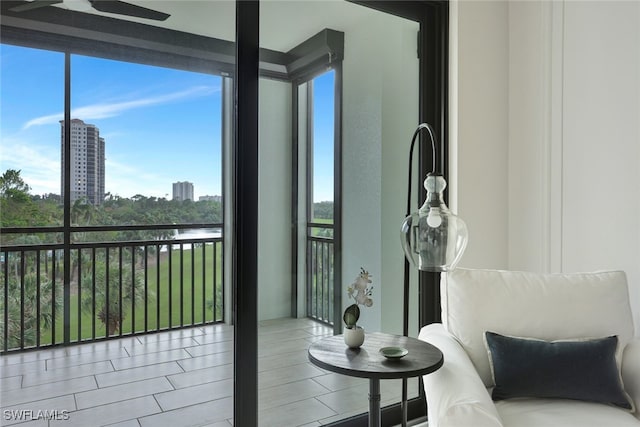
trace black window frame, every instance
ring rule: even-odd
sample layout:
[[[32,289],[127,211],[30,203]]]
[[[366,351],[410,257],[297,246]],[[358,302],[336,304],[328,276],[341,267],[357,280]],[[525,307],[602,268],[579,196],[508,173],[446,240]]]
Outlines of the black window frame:
[[[333,234],[333,295],[331,299],[336,307],[342,307],[342,289],[340,285],[342,281],[342,223],[341,219],[342,207],[342,98],[343,94],[342,85],[343,78],[342,69],[342,62],[344,58],[344,33],[326,29],[292,49],[292,55],[308,59],[298,62],[305,65],[292,70],[292,185],[291,198],[292,202],[291,219],[292,238],[291,287],[291,316],[295,318],[298,314],[298,280],[299,276],[298,265],[299,248],[298,243],[299,229],[298,231],[299,184],[298,174],[300,161],[299,154],[299,100],[298,89],[300,85],[307,84],[307,106],[306,110],[307,128],[307,144],[306,172],[307,200],[304,201],[307,219],[304,234],[311,222],[313,208],[308,201],[310,188],[309,181],[313,179],[310,175],[309,163],[312,157],[309,151],[310,132],[312,127],[312,99],[309,95],[312,91],[312,83],[314,78],[327,72],[333,70],[335,74],[334,87],[334,155],[333,159],[334,173],[333,195],[334,199],[334,216],[332,228]],[[333,322],[334,334],[341,334],[341,310],[333,310]]]
[[[2,43],[66,52],[73,46],[76,53],[93,56],[100,51],[103,58],[125,60],[134,54],[138,63],[205,72],[217,71],[224,77],[235,75],[236,96],[236,128],[245,130],[235,134],[236,157],[236,167],[233,200],[244,209],[236,209],[234,225],[235,246],[241,248],[233,254],[235,302],[232,308],[236,322],[234,365],[244,367],[236,371],[234,393],[234,424],[241,426],[257,425],[257,326],[257,248],[256,241],[258,196],[257,169],[249,167],[257,164],[258,106],[258,79],[261,74],[277,78],[287,73],[285,54],[259,48],[259,1],[236,1],[236,43],[229,44],[213,39],[144,25],[53,8],[34,9],[18,16],[8,9],[26,2],[5,0],[0,5]],[[430,122],[440,136],[440,170],[448,177],[448,53],[449,5],[447,0],[403,1],[347,0],[355,3],[418,22],[420,26],[419,41],[419,122]],[[421,273],[419,289],[419,317],[421,325],[440,320],[439,276],[434,273]],[[399,404],[383,410],[383,425],[398,424],[400,416]],[[424,401],[413,399],[409,405],[409,417],[414,418],[425,415]],[[367,424],[365,415],[334,424],[354,426]],[[432,153],[421,151],[419,156],[420,170],[431,164]],[[155,47],[164,46],[164,51],[149,50],[148,40],[158,42]],[[42,23],[51,24],[51,14],[57,15],[48,32],[42,31]],[[104,40],[93,40],[88,33],[102,32]],[[271,62],[272,68],[260,70],[260,60]],[[192,56],[178,53],[188,46]],[[241,55],[242,60],[235,61],[236,52]],[[243,274],[242,281],[236,276],[240,270]],[[244,166],[240,160],[249,160]],[[130,44],[122,45],[124,39]],[[248,108],[238,108],[240,104]]]
[[[440,153],[438,166],[445,178],[449,178],[449,140],[448,127],[449,121],[448,108],[449,80],[449,0],[394,1],[390,0],[345,0],[347,1],[417,22],[419,26],[418,43],[419,71],[419,123],[428,122],[440,136],[440,146],[435,148]],[[440,298],[440,273],[418,272],[418,316],[419,326],[441,321]],[[419,397],[408,400],[408,420],[426,418],[426,404],[422,387]],[[398,403],[382,409],[381,419],[382,425],[398,425],[402,423],[402,405]],[[333,427],[367,426],[367,414],[363,414],[329,424]],[[419,157],[419,171],[430,170],[434,154],[430,148],[423,150],[424,144],[420,144]],[[418,200],[420,204],[424,202],[426,194],[418,187]],[[405,259],[405,269],[409,264]],[[449,194],[445,191],[445,200]]]

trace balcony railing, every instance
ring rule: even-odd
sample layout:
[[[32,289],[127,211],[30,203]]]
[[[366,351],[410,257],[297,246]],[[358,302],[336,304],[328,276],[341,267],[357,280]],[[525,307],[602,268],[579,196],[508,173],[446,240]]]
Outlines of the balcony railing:
[[[99,227],[74,227],[72,233],[77,241],[65,244],[58,242],[62,230],[57,228],[37,229],[3,229],[3,241],[0,247],[0,325],[1,353],[56,345],[99,340],[163,330],[220,322],[224,320],[222,224],[195,225]],[[89,241],[94,236],[109,234],[119,236],[113,241]],[[157,236],[147,240],[137,238],[136,230]],[[47,236],[56,243],[28,243],[47,239],[28,236]],[[7,243],[7,233],[19,238]],[[157,234],[152,230],[165,230]]]
[[[334,306],[333,302],[334,286],[334,257],[333,224],[310,223],[308,227],[307,244],[307,275],[306,279],[307,287],[307,315],[311,318],[330,325],[334,325]]]

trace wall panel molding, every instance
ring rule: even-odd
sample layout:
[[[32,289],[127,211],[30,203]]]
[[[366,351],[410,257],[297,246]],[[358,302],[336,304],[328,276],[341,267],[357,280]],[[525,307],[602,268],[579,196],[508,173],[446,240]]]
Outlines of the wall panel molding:
[[[548,8],[548,26],[546,30],[549,35],[549,90],[549,125],[547,162],[549,179],[547,184],[549,221],[547,225],[548,238],[546,251],[547,257],[547,264],[545,270],[549,272],[563,272],[562,251],[563,219],[563,164],[564,94],[563,86],[564,76],[564,0],[545,3]]]
[[[509,4],[509,218],[509,269],[542,272],[556,272],[562,270],[562,255],[563,99],[563,2],[519,2]]]

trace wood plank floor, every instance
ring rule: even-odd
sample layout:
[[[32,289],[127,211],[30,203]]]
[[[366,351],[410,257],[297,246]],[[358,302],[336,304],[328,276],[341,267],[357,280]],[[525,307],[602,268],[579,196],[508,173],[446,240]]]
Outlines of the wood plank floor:
[[[0,425],[85,427],[91,426],[154,427],[208,426],[227,427],[233,425],[233,328],[227,325],[220,324],[94,343],[1,356],[0,361]],[[307,348],[311,342],[331,334],[331,329],[308,319],[277,319],[259,323],[258,387],[259,391],[259,425],[283,427],[296,426],[319,426],[368,411],[368,381],[327,372],[307,362]],[[401,395],[400,381],[386,380],[381,382],[382,406],[398,402]],[[416,396],[417,380],[411,380],[410,396]]]

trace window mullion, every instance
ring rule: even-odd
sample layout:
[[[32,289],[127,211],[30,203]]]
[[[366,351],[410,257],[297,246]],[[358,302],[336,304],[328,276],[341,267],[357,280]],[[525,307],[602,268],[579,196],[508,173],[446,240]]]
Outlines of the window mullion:
[[[64,227],[63,240],[64,244],[63,255],[63,320],[64,327],[63,332],[63,340],[65,344],[70,343],[70,295],[71,261],[71,187],[71,55],[69,51],[65,52],[64,89],[64,187],[64,202],[63,221]],[[56,285],[54,276],[54,282],[53,287],[55,290]]]

